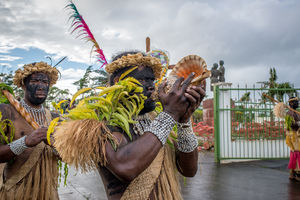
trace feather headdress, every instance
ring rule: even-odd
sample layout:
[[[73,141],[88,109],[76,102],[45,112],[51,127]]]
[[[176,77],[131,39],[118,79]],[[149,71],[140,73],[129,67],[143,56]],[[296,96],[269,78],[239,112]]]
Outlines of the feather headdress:
[[[72,24],[70,29],[73,28],[72,33],[71,31],[71,35],[75,30],[80,29],[78,33],[80,34],[75,38],[77,38],[84,35],[83,39],[84,39],[93,43],[94,44],[91,51],[91,54],[94,48],[96,49],[93,51],[97,53],[97,61],[101,62],[102,64],[101,68],[108,63],[104,55],[103,51],[99,46],[99,45],[93,35],[85,21],[78,11],[76,7],[72,1],[71,2],[71,3],[64,8],[69,8],[73,10],[72,14],[69,19],[73,18]]]

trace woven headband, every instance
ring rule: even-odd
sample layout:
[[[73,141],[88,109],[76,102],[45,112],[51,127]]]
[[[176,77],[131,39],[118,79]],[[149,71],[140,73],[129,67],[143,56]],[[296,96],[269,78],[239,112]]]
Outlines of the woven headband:
[[[58,75],[59,72],[58,71],[56,68],[51,66],[44,62],[37,62],[39,63],[35,63],[24,65],[22,70],[21,68],[16,71],[13,80],[13,84],[18,86],[19,87],[23,86],[25,78],[34,73],[44,73],[48,76],[49,80],[49,87],[53,86],[57,81],[59,76]]]

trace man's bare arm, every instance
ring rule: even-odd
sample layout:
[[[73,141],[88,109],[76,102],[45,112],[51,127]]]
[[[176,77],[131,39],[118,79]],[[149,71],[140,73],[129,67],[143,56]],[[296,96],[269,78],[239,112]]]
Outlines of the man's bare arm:
[[[25,138],[25,143],[26,146],[29,147],[33,147],[43,141],[46,141],[47,128],[46,127],[42,127],[35,130]],[[13,159],[16,155],[12,150],[12,148],[7,144],[0,144],[0,162],[3,163],[7,162]],[[0,112],[1,112],[3,116],[2,120],[5,119],[10,119],[10,112],[11,107],[8,105],[4,104],[0,104]],[[11,130],[7,130],[9,129],[7,128],[4,130],[3,130],[5,134],[9,139],[10,141],[10,135],[9,135]],[[17,140],[15,139],[14,137],[13,142]],[[24,139],[24,138],[19,138],[21,139],[17,139],[18,140]],[[16,137],[17,132],[16,134],[15,132],[15,137]]]
[[[190,153],[187,153],[179,152],[176,159],[176,164],[179,171],[183,176],[188,177],[194,177],[198,169],[198,152],[197,147],[195,150]]]
[[[195,136],[192,137],[194,137],[195,149],[190,152],[186,153],[184,152],[178,151],[176,159],[176,164],[179,171],[183,176],[189,177],[193,177],[196,173],[198,169],[198,152],[197,148],[198,142],[195,138]],[[179,120],[180,123],[185,123],[189,121],[193,113],[200,105],[202,101],[206,94],[205,93],[206,83],[204,80],[204,83],[200,85],[196,86],[194,86],[191,88],[186,90],[185,97],[190,101],[190,105],[188,108],[186,113]],[[191,128],[190,129],[190,134],[194,134]],[[182,130],[178,126],[178,131]],[[187,134],[183,132],[183,137],[185,137],[184,134]]]
[[[114,133],[120,143],[120,145],[116,152],[112,148],[109,143],[106,146],[106,154],[108,162],[107,168],[117,177],[121,180],[125,182],[130,182],[135,178],[149,166],[155,158],[165,141],[159,138],[158,133],[146,132],[140,137],[136,140],[130,142],[120,133]],[[165,94],[163,89],[165,85],[165,82],[160,86],[158,91],[160,100],[167,116],[172,120],[175,126],[175,121],[177,121],[186,113],[189,103],[186,102],[188,98],[182,98],[188,85],[191,81],[193,79],[194,73],[193,73],[183,82],[182,86],[180,86],[184,78],[179,78],[174,84],[170,92]],[[164,139],[166,139],[172,129],[172,126],[168,133],[166,134]],[[168,126],[168,122],[164,125]]]
[[[108,161],[107,168],[119,179],[124,182],[130,182],[146,169],[152,162],[155,158],[162,146],[161,142],[158,139],[155,135],[149,132],[145,132],[143,136],[139,137],[136,141],[128,142],[126,138],[120,133],[114,132],[113,134],[117,137],[120,144],[118,149],[115,152],[109,142],[106,145],[106,156]]]

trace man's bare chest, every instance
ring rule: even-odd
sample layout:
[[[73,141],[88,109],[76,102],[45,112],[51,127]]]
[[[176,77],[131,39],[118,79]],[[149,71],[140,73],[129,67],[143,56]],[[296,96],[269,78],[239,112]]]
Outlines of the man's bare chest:
[[[16,111],[12,111],[10,117],[10,119],[13,125],[13,127],[9,127],[8,131],[9,135],[14,134],[14,140],[16,140],[26,135],[30,135],[34,130],[34,129],[20,114]]]

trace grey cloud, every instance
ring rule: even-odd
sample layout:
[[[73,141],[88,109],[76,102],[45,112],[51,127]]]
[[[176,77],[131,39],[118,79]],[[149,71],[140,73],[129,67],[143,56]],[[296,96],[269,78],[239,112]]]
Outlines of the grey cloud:
[[[83,16],[108,59],[118,50],[138,49],[145,50],[145,39],[148,35],[151,39],[151,46],[160,49],[166,49],[170,54],[170,58],[172,65],[188,54],[197,54],[205,59],[210,70],[213,63],[223,59],[227,70],[226,81],[255,83],[259,81],[268,80],[269,67],[276,67],[280,81],[290,81],[300,85],[298,68],[300,64],[300,11],[300,2],[291,0],[281,1],[275,0],[253,1],[239,1],[235,0],[215,1],[200,0],[190,1],[171,0],[165,1],[141,1],[129,0],[101,1],[91,0],[79,1],[73,0],[79,11]],[[70,10],[62,11],[69,2],[60,0],[46,1],[29,0],[25,1],[12,1],[4,0],[0,6],[0,27],[6,27],[0,31],[0,38],[13,47],[25,48],[29,46],[37,47],[49,53],[55,54],[59,57],[68,56],[69,60],[86,63],[94,62],[90,57],[91,44],[75,38],[77,33],[70,35],[69,28],[71,24],[68,20]],[[293,74],[288,77],[285,72],[286,69],[293,70]]]

